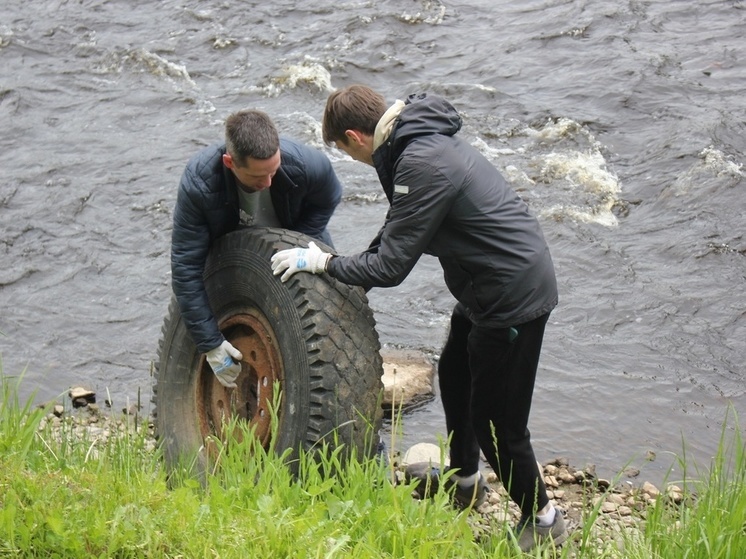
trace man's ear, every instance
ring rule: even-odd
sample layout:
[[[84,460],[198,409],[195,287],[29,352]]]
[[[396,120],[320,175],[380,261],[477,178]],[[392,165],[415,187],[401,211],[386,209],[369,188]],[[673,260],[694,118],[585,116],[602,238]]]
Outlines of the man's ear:
[[[363,145],[364,141],[364,137],[362,133],[356,130],[349,129],[344,132],[347,139],[357,145]]]
[[[228,153],[224,153],[222,157],[222,160],[225,167],[232,170],[234,169],[234,163],[232,158],[230,154]]]

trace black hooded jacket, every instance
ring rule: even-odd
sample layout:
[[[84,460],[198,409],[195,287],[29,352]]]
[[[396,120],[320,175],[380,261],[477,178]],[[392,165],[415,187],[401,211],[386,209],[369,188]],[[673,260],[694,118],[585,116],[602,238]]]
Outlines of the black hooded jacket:
[[[343,282],[368,288],[395,286],[405,279],[423,253],[437,256],[443,268],[446,285],[455,298],[466,307],[472,320],[479,325],[504,328],[530,321],[551,311],[559,301],[552,259],[538,222],[529,212],[526,204],[508,185],[497,169],[478,151],[455,135],[461,127],[461,118],[450,103],[436,95],[418,94],[408,98],[389,135],[373,154],[373,161],[390,205],[384,225],[366,252],[348,257],[334,257],[328,262],[327,273]]]
[[[231,170],[223,166],[224,143],[204,148],[188,162],[181,179],[174,212],[171,253],[172,287],[186,326],[199,351],[206,352],[220,345],[224,338],[212,313],[203,280],[203,272],[209,249],[214,240],[239,227],[239,204],[236,180]],[[303,233],[331,245],[331,239],[326,226],[341,198],[342,188],[329,160],[321,152],[283,137],[280,141],[281,165],[272,181],[270,193],[274,209],[282,227]]]

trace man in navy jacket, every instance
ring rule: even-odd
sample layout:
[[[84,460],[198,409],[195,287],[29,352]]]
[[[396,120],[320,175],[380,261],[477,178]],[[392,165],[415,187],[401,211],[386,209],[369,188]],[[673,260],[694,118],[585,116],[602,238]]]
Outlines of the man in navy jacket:
[[[286,228],[306,234],[331,246],[332,242],[326,226],[341,198],[342,187],[327,157],[319,151],[285,138],[280,139],[274,124],[264,112],[253,110],[243,110],[229,116],[226,121],[225,143],[213,145],[198,152],[188,163],[181,178],[174,212],[171,254],[173,290],[186,326],[198,350],[206,354],[207,360],[221,383],[227,387],[235,387],[235,379],[240,371],[240,365],[233,361],[242,359],[241,353],[225,339],[212,312],[203,281],[203,271],[211,244],[219,237],[242,226],[254,225]]]

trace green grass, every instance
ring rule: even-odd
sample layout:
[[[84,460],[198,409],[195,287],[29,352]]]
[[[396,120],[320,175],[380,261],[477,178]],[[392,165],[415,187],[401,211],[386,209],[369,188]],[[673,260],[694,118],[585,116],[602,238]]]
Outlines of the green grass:
[[[720,450],[708,471],[695,470],[693,485],[696,489],[696,500],[688,506],[684,506],[674,514],[660,500],[649,512],[646,534],[646,546],[652,553],[648,556],[664,559],[685,559],[692,558],[729,559],[746,558],[746,460],[742,435],[735,416],[736,429],[733,441],[726,447],[724,426],[721,438]],[[682,470],[687,472],[686,463],[682,458]],[[691,482],[686,479],[681,482],[686,484]]]
[[[17,387],[0,374],[0,557],[230,558],[237,557],[328,558],[505,558],[521,556],[506,537],[507,525],[491,525],[488,537],[475,537],[473,514],[452,510],[444,493],[422,503],[411,498],[411,486],[391,484],[391,469],[375,460],[342,459],[340,450],[322,449],[300,456],[299,474],[294,477],[286,466],[286,456],[256,447],[245,430],[235,439],[218,443],[220,457],[205,485],[189,478],[167,478],[160,455],[148,448],[147,428],[129,429],[103,442],[78,435],[64,424],[60,436],[44,421],[49,411],[18,403]],[[593,521],[598,512],[589,507],[582,529],[561,550],[539,549],[530,557],[594,558],[598,557],[653,558],[746,558],[746,493],[743,442],[739,433],[731,445],[725,445],[709,470],[686,482],[697,496],[682,507],[672,507],[663,499],[645,511],[647,518],[642,531],[620,535],[621,543],[591,547]]]

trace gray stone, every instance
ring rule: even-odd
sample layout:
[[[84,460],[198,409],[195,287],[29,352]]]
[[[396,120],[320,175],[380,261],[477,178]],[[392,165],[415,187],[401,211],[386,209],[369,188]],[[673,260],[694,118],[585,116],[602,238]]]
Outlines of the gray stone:
[[[651,497],[659,497],[660,493],[659,489],[651,483],[646,481],[642,486],[642,491]]]
[[[408,449],[404,454],[402,461],[402,465],[412,464],[422,462],[429,462],[436,467],[440,467],[441,463],[441,450],[439,446],[429,443],[417,443]],[[449,464],[448,456],[446,453],[443,457],[445,467]]]

